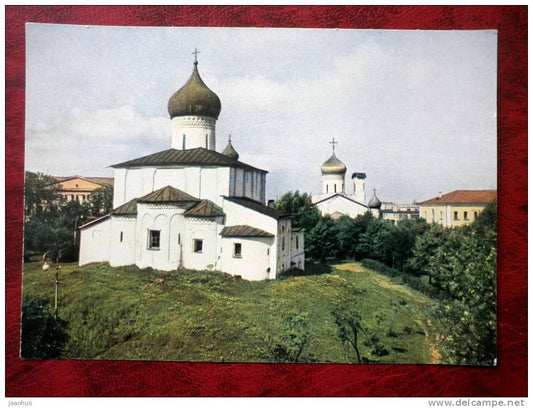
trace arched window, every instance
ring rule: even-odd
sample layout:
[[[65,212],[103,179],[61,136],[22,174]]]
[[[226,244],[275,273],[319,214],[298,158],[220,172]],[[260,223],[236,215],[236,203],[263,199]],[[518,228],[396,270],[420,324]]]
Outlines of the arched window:
[[[335,183],[334,185],[334,192],[336,193],[337,192],[336,185]]]
[[[208,149],[208,134],[206,134],[205,137],[205,148]]]
[[[182,141],[182,149],[185,150],[186,148],[186,136],[187,135],[183,134]]]

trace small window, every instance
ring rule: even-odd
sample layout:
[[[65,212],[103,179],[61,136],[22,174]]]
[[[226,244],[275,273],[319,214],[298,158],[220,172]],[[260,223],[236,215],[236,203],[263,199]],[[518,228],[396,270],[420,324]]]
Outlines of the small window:
[[[478,216],[478,212],[476,211],[474,211],[474,218],[475,220]]]
[[[298,236],[296,236],[296,240],[295,245],[296,243],[296,249],[299,249],[299,243]]]
[[[160,247],[160,231],[156,230],[149,230],[149,237],[148,248],[151,249],[159,249]]]
[[[270,253],[270,248],[267,248],[267,255],[271,254]]]
[[[328,193],[328,185],[326,185],[326,193]]]
[[[178,233],[178,245],[181,245],[181,235],[182,234]]]
[[[458,211],[454,211],[454,220],[457,220],[455,221],[459,220],[459,218]]]
[[[468,216],[468,212],[466,211],[464,211],[464,220],[468,220],[469,219]]]
[[[120,234],[120,242],[123,242],[123,231],[121,231]]]
[[[282,251],[286,250],[285,249],[285,237],[283,237],[282,240]]]
[[[193,251],[196,253],[201,253],[203,248],[203,240],[201,239],[194,239],[193,242]]]
[[[183,134],[182,139],[182,150],[185,150],[186,148],[186,136],[187,135]]]
[[[284,233],[285,231],[285,226],[282,226],[281,228],[281,232]]]
[[[242,244],[240,243],[234,243],[233,256],[236,257],[241,258],[242,256]]]
[[[208,149],[208,136],[206,133],[205,138],[205,148]]]
[[[336,185],[335,183],[334,185],[334,192],[336,193],[337,192]]]

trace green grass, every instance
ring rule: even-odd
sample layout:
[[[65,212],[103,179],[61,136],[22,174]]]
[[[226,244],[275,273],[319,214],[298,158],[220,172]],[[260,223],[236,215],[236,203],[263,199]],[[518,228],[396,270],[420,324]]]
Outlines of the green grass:
[[[164,272],[131,266],[112,268],[105,264],[93,264],[82,267],[72,264],[63,264],[61,272],[59,317],[69,322],[69,341],[64,350],[62,358],[197,361],[233,361],[272,362],[271,346],[277,335],[287,329],[283,324],[286,311],[306,313],[309,340],[302,354],[302,361],[347,363],[356,361],[354,352],[339,341],[331,309],[340,292],[349,284],[355,286],[366,332],[360,341],[360,351],[365,361],[379,363],[439,363],[436,341],[439,322],[430,322],[429,316],[432,303],[429,298],[357,263],[344,263],[331,266],[310,264],[304,276],[287,276],[275,281],[250,282],[220,273],[197,271]],[[23,294],[30,297],[45,297],[53,306],[54,298],[54,270],[42,271],[38,262],[24,265]]]

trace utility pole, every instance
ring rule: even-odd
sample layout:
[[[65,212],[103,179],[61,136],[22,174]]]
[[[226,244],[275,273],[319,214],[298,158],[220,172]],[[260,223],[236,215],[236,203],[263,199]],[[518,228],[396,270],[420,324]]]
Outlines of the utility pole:
[[[56,261],[55,283],[55,298],[54,307],[56,318],[58,314],[58,299],[59,279],[59,272],[61,267],[59,264],[59,256]]]

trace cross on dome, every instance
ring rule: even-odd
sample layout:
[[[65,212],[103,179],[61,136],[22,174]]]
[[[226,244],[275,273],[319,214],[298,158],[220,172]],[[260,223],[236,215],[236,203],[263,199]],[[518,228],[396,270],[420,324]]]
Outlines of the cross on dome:
[[[335,151],[335,145],[339,143],[335,141],[334,137],[333,137],[331,142],[328,142],[332,145],[333,151],[334,153]]]
[[[197,63],[198,65],[197,56],[200,52],[195,46],[195,49],[193,53],[191,54],[194,54],[195,57],[194,62],[195,66]]]

